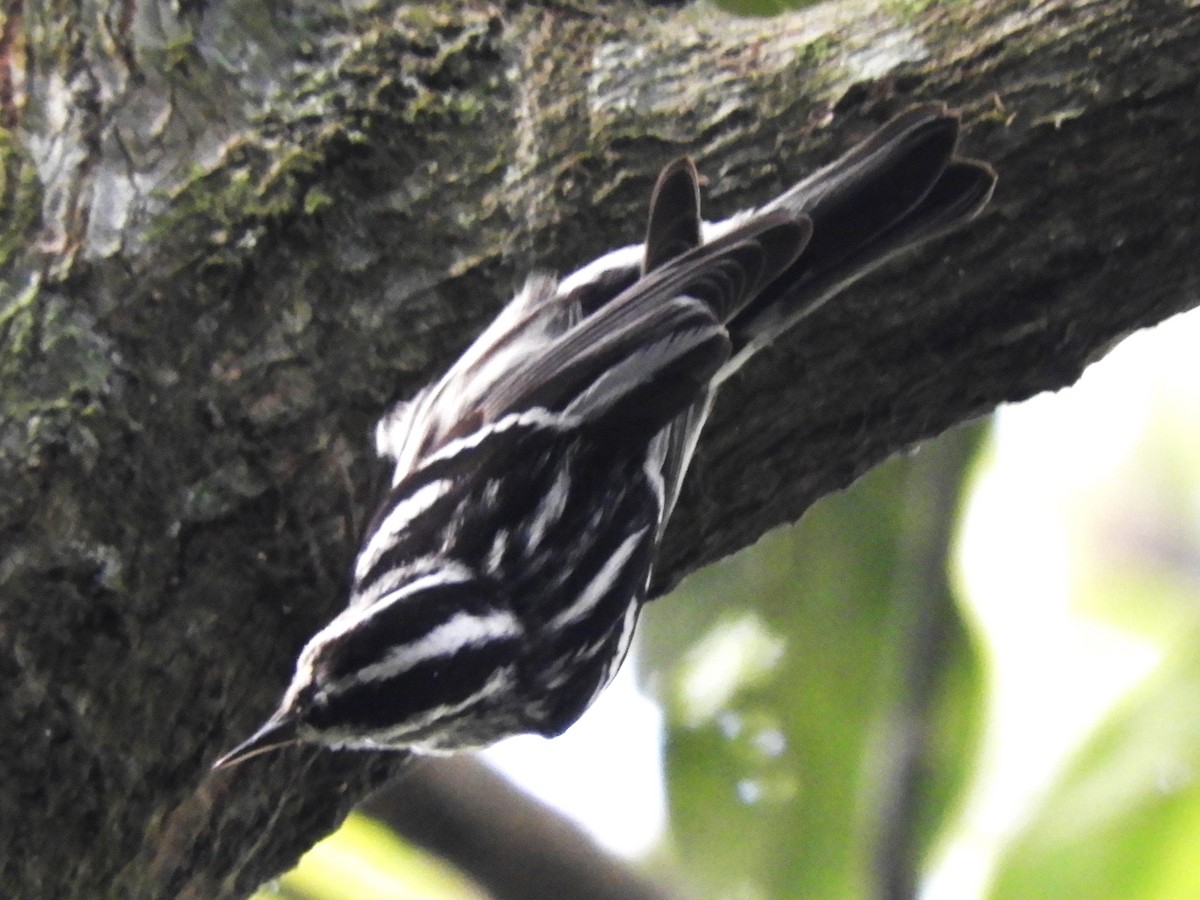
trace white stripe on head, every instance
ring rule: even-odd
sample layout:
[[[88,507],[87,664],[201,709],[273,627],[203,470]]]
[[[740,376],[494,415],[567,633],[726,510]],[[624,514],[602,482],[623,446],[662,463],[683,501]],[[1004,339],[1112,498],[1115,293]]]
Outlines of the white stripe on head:
[[[327,688],[334,695],[345,692],[365,682],[387,680],[403,673],[426,661],[441,657],[451,657],[461,651],[500,639],[510,639],[520,636],[523,630],[515,616],[507,610],[495,610],[482,616],[460,611],[444,622],[436,626],[420,638],[391,649],[380,662],[360,668]]]
[[[417,518],[424,513],[453,487],[452,479],[439,479],[427,483],[399,502],[390,510],[358,555],[354,572],[356,580],[362,580],[393,543],[396,537]]]

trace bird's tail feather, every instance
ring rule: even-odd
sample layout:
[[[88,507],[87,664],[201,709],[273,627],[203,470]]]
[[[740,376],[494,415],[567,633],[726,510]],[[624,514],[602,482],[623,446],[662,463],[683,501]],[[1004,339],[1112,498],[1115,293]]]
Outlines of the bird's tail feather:
[[[663,528],[669,519],[718,385],[755,353],[845,287],[895,255],[968,222],[984,207],[994,188],[996,174],[987,164],[955,156],[960,120],[940,105],[928,104],[902,113],[839,159],[805,179],[759,211],[716,226],[723,238],[726,227],[736,231],[753,225],[757,218],[785,213],[812,229],[802,252],[747,303],[728,310],[732,314],[723,320],[730,339],[730,356],[696,401],[658,437],[665,493]],[[690,160],[681,160],[663,170],[652,198],[643,269],[646,278],[667,265],[672,255],[694,250],[702,234],[695,169]]]
[[[764,211],[783,209],[812,220],[812,236],[801,256],[728,323],[734,353],[721,378],[736,370],[753,352],[775,339],[833,295],[895,255],[968,222],[984,207],[994,188],[995,174],[988,164],[955,156],[960,120],[938,104],[915,107],[897,117],[840,159],[812,175],[769,204]]]

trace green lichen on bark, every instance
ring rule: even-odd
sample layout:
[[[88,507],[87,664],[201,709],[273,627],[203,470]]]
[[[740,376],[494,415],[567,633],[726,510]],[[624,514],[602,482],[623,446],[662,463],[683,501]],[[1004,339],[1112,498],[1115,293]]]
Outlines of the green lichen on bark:
[[[0,127],[0,279],[1,296],[7,298],[12,292],[9,270],[18,255],[27,252],[34,237],[41,198],[40,186],[32,163],[11,131]],[[0,317],[5,315],[4,307],[0,307]]]
[[[246,128],[209,164],[190,167],[169,191],[170,206],[156,223],[157,235],[188,235],[209,253],[208,262],[253,257],[256,243],[270,226],[329,207],[332,196],[324,190],[327,201],[315,204],[311,193],[332,170],[362,155],[361,149],[406,145],[408,137],[415,157],[430,134],[441,148],[449,146],[451,138],[481,127],[499,131],[502,105],[492,94],[505,89],[498,75],[479,71],[496,67],[495,51],[487,51],[500,26],[494,15],[470,12],[440,13],[434,8],[404,8],[388,21],[356,23],[347,35],[348,23],[335,20],[322,24],[330,33],[311,37],[313,48],[271,91],[269,106],[241,109]],[[461,154],[448,154],[447,164],[461,160]]]

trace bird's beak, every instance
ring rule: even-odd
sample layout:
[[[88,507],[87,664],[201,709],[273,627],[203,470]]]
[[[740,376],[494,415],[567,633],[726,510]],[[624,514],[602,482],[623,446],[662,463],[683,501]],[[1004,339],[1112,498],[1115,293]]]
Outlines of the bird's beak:
[[[299,739],[297,732],[297,718],[288,714],[278,714],[273,717],[249,738],[221,757],[213,765],[213,770],[227,768],[259,754],[281,747],[297,743]]]

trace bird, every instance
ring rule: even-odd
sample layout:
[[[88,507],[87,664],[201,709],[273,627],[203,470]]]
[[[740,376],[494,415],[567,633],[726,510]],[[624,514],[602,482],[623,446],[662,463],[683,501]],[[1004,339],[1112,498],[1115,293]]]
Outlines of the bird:
[[[557,736],[577,720],[613,677],[628,651],[658,550],[717,390],[750,358],[851,283],[898,254],[963,225],[981,213],[997,180],[989,164],[957,155],[961,119],[942,104],[926,103],[901,112],[856,146],[762,206],[713,223],[702,220],[698,167],[686,156],[665,166],[654,185],[643,242],[611,251],[563,278],[536,271],[489,325],[437,381],[385,412],[375,431],[376,450],[391,466],[392,476],[354,562],[348,605],[304,645],[278,708],[257,731],[213,763],[220,770],[279,747],[297,744],[438,754],[479,749],[518,733]]]

